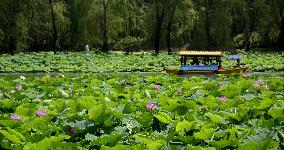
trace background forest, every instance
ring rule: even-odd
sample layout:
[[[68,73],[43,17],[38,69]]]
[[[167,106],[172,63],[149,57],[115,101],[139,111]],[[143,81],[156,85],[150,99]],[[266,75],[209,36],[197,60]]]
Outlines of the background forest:
[[[192,49],[222,49],[243,48],[247,49],[256,48],[267,48],[280,49],[284,47],[284,0],[0,0],[0,53],[12,53],[24,51],[61,50],[81,50],[85,49],[85,45],[106,52],[110,50],[121,50],[130,51],[142,49],[151,49],[158,53],[161,49],[165,49],[169,52],[176,48],[186,47]]]

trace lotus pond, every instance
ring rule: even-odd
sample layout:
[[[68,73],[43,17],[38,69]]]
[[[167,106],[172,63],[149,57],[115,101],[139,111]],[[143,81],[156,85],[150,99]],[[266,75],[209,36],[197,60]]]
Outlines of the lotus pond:
[[[40,53],[21,53],[13,55],[4,55],[0,57],[0,72],[90,72],[94,73],[105,72],[162,72],[164,68],[169,66],[178,68],[180,64],[180,58],[177,54],[172,55],[168,55],[165,53],[163,53],[158,56],[153,56],[152,54],[143,52],[126,55],[121,52],[114,52],[107,54],[102,54],[94,52],[57,52],[56,54],[52,52],[42,52]],[[255,52],[246,52],[240,51],[239,53],[243,59],[242,60],[251,71],[256,72],[275,72],[284,71],[284,52],[271,52],[267,53]],[[223,62],[224,67],[230,67],[235,65],[237,63],[234,61],[228,61],[224,59],[230,54],[226,52]]]
[[[152,150],[167,149],[173,150],[178,149],[239,149],[243,150],[262,149],[284,149],[284,77],[253,77],[231,76],[212,78],[199,77],[159,76],[106,76],[80,75],[73,77],[66,77],[60,75],[52,77],[48,76],[34,77],[0,77],[0,138],[1,142],[0,149],[23,149],[27,150],[56,149],[109,149],[124,150],[128,149],[139,150],[148,149]]]

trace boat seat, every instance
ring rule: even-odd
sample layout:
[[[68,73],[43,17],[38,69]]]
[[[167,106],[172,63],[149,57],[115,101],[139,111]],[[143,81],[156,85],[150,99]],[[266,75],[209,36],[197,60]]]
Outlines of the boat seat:
[[[192,65],[188,66],[181,66],[180,69],[182,71],[217,71],[218,69],[218,65],[203,65],[205,66],[201,65]]]

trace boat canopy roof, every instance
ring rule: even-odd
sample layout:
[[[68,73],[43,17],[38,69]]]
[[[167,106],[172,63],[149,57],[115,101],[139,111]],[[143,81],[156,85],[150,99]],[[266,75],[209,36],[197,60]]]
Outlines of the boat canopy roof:
[[[221,51],[181,51],[180,50],[179,55],[183,56],[198,57],[221,57],[223,56],[223,52]]]

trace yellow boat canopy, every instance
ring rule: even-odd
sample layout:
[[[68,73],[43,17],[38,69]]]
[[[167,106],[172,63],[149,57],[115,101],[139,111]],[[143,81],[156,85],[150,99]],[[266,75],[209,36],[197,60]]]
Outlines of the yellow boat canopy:
[[[223,56],[223,52],[221,51],[181,51],[180,50],[179,55],[184,56],[193,56],[198,57],[196,56],[203,57],[211,57],[209,56],[214,57],[221,57]]]

